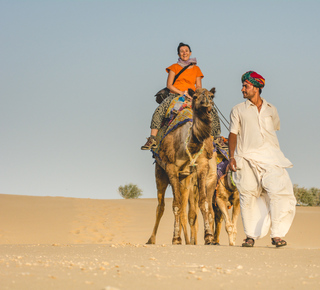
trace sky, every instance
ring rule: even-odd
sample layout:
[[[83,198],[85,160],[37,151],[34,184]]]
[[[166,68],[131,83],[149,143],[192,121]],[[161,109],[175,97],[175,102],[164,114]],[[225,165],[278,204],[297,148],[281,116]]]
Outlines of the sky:
[[[119,199],[118,187],[130,183],[136,184],[143,192],[142,198],[156,198],[154,163],[151,152],[139,150],[150,133],[150,121],[157,104],[153,95],[165,86],[167,77],[165,68],[177,62],[177,47],[180,42],[188,43],[204,75],[202,86],[208,89],[216,88],[215,104],[227,119],[233,106],[244,101],[241,92],[241,75],[248,70],[255,70],[267,80],[261,96],[277,107],[281,122],[281,129],[278,134],[281,149],[295,166],[288,171],[293,183],[305,188],[320,187],[319,169],[320,155],[317,148],[320,141],[320,102],[318,85],[320,77],[320,17],[320,1],[256,1],[191,1],[185,0],[155,1],[132,0],[102,1],[32,1],[0,0],[0,193],[37,196],[56,196],[99,199]],[[228,137],[228,131],[222,124],[222,135]],[[167,189],[167,198],[172,196],[171,189]]]

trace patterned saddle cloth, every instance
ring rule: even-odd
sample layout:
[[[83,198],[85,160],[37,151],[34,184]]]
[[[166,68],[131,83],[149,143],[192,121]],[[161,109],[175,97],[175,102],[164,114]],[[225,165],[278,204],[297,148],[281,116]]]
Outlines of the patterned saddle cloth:
[[[184,124],[188,122],[192,122],[193,121],[193,117],[192,110],[190,105],[186,103],[182,103],[180,99],[179,101],[180,96],[173,99],[165,115],[165,120],[163,125],[158,132],[156,139],[158,146],[154,149],[151,150],[153,154],[153,157],[157,156],[159,159],[159,149],[161,145],[162,140],[171,132]],[[177,106],[179,106],[179,107],[176,111]],[[179,104],[179,103],[181,103],[180,107]]]
[[[217,169],[218,181],[225,173],[226,175],[226,170],[227,166],[229,163],[229,156],[227,150],[224,149],[216,145],[216,143],[214,143],[215,148],[217,152]]]

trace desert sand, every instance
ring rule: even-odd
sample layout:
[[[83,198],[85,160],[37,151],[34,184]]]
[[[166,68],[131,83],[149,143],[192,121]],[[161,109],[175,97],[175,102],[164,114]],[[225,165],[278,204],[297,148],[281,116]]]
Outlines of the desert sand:
[[[238,224],[238,234],[235,247],[229,247],[226,232],[222,229],[220,246],[203,246],[203,228],[200,217],[199,238],[199,245],[171,245],[173,228],[172,199],[166,198],[166,209],[159,228],[156,245],[146,245],[154,224],[157,199],[115,200],[100,200],[54,197],[37,197],[0,194],[0,289],[148,289],[269,289],[273,288],[284,289],[320,289],[320,207],[298,207],[294,222],[286,238],[288,246],[279,249],[271,245],[269,236],[257,241],[254,248],[242,248],[241,243],[245,237],[240,217]]]

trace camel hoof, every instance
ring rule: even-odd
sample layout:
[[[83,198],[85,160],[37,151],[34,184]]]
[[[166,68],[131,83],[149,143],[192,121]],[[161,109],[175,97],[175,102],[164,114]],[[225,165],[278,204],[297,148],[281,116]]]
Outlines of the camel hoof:
[[[215,243],[211,242],[206,242],[205,245],[215,245]]]
[[[232,240],[230,241],[229,242],[229,246],[234,246],[235,244],[236,243]]]
[[[175,245],[181,245],[182,243],[182,241],[180,237],[178,238],[173,238],[172,240],[172,244]]]
[[[210,245],[214,243],[214,240],[213,235],[209,234],[206,235],[204,241],[205,239],[205,245],[211,244]]]
[[[155,244],[155,240],[151,238],[150,238],[146,244]]]
[[[220,243],[218,242],[214,242],[213,245],[220,245]]]

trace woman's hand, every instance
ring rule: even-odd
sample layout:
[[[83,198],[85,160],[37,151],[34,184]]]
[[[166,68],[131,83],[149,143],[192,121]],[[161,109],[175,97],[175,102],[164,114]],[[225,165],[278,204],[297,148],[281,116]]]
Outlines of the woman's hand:
[[[186,92],[185,90],[183,94],[186,98],[186,102],[187,101],[191,102],[192,101],[192,97],[189,95],[187,89]]]

